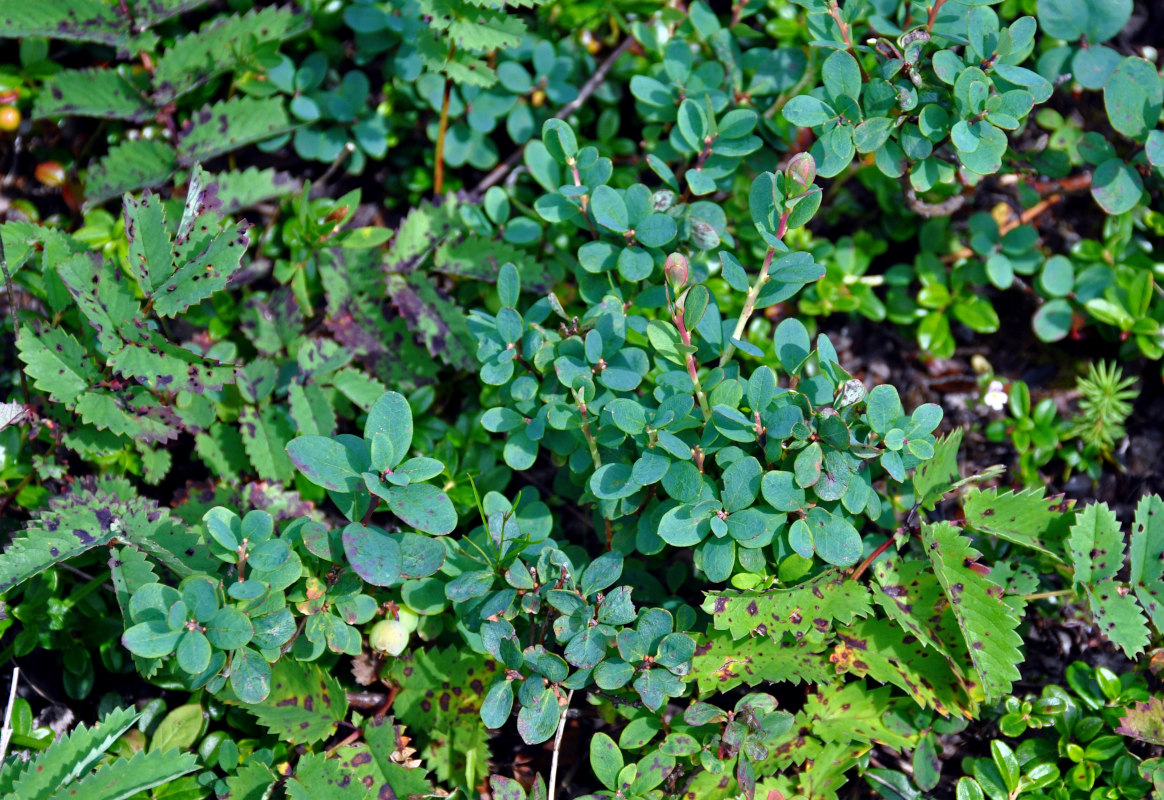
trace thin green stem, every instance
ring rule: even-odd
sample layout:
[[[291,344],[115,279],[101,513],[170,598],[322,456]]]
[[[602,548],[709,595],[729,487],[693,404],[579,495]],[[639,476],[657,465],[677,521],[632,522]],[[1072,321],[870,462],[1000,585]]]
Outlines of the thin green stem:
[[[1018,596],[1025,601],[1031,601],[1066,596],[1075,594],[1075,589],[1064,589],[1060,590],[1051,591],[1022,595]]]
[[[488,533],[488,520],[478,490],[470,472],[465,473],[469,480],[474,497],[475,503],[481,519],[483,526]],[[471,543],[484,558],[487,565],[495,569],[499,568],[499,560],[495,563],[494,559],[487,553],[470,537],[466,536],[460,541]]]
[[[590,430],[588,422],[584,421],[582,426],[582,430],[587,441],[592,460],[596,470],[602,466],[602,462],[596,440]]]
[[[769,270],[776,251],[774,247],[769,247],[759,274],[749,289],[741,312],[731,338],[725,347],[718,366],[723,367],[731,360],[736,348],[734,341],[742,341],[748,323],[755,310],[755,305],[761,291],[770,279]],[[782,214],[779,225],[778,236],[782,237],[786,230],[787,222],[787,216]]]

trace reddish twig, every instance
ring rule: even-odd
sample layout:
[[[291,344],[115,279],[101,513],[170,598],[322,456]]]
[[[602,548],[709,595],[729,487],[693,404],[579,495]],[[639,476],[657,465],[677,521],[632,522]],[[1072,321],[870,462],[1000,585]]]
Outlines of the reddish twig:
[[[859,579],[866,569],[894,543],[896,535],[892,535],[869,555],[856,569],[851,575],[850,579],[855,581]]]
[[[928,10],[926,30],[931,33],[936,22],[937,16],[940,10],[946,1],[947,0],[934,0],[933,4]]]
[[[851,27],[843,20],[837,0],[829,0],[827,11],[828,15],[831,17],[838,27],[843,42],[856,61],[862,76],[863,81],[868,81],[869,77],[859,57],[853,44],[852,38]]]

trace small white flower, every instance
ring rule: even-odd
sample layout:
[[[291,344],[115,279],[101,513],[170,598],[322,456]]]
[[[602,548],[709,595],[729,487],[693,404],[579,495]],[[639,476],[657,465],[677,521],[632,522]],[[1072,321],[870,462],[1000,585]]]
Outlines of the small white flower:
[[[994,410],[1000,411],[1007,405],[1008,397],[1003,385],[1000,381],[992,380],[989,385],[982,401],[985,405]]]

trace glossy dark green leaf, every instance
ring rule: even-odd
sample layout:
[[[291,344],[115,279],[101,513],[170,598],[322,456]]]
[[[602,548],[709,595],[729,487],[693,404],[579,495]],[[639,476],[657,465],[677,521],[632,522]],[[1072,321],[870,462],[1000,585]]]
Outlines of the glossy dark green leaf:
[[[494,728],[501,728],[506,724],[511,714],[514,698],[512,682],[505,677],[494,682],[490,687],[482,703],[480,713],[482,720],[487,727]]]
[[[269,695],[271,686],[271,668],[267,661],[252,649],[248,647],[233,652],[230,664],[230,685],[239,699],[246,703],[260,703]]]
[[[616,743],[604,733],[598,732],[592,736],[590,744],[590,763],[595,775],[605,787],[613,791],[617,789],[618,774],[624,766],[624,761],[622,752]]]
[[[225,607],[218,610],[215,614],[206,624],[205,635],[211,645],[222,650],[234,650],[249,644],[254,634],[254,628],[250,619],[243,612],[231,607]]]
[[[1116,158],[1112,158],[1099,165],[1095,170],[1092,181],[1092,194],[1098,204],[1109,214],[1116,215],[1129,211],[1138,205],[1143,195],[1143,182],[1135,168]]]
[[[457,524],[457,516],[456,511],[448,495],[436,487],[429,484],[420,483],[406,486],[388,486],[374,492],[385,500],[388,509],[402,521],[418,530],[435,535],[444,535],[454,530]]]
[[[364,438],[371,447],[377,436],[381,434],[383,445],[378,451],[379,460],[371,465],[373,469],[382,470],[394,467],[402,461],[410,449],[413,437],[413,423],[411,409],[406,399],[398,393],[389,391],[379,398],[369,411],[364,430]]]
[[[604,228],[617,233],[625,233],[629,227],[627,209],[625,203],[616,190],[608,186],[603,185],[595,188],[591,196],[591,202],[590,206],[598,225]]]
[[[183,634],[183,630],[172,630],[165,620],[159,619],[153,619],[133,626],[126,630],[121,639],[123,645],[134,654],[146,658],[161,658],[173,652]]]
[[[400,580],[403,563],[403,556],[400,546],[390,535],[378,528],[369,527],[359,523],[351,523],[343,529],[342,540],[345,554],[353,570],[364,580],[376,586],[387,586],[395,584]]]
[[[538,744],[548,741],[554,734],[557,728],[560,717],[559,703],[554,692],[546,689],[535,704],[531,707],[523,707],[519,710],[517,727],[519,734],[527,744]]]
[[[311,482],[326,489],[347,493],[361,490],[364,484],[361,475],[366,466],[356,462],[352,452],[335,439],[313,435],[294,438],[287,446],[287,453],[295,467]]]
[[[595,559],[587,566],[579,580],[579,587],[582,595],[588,597],[604,590],[615,583],[622,574],[623,566],[623,557],[620,552],[614,551],[602,555]]]

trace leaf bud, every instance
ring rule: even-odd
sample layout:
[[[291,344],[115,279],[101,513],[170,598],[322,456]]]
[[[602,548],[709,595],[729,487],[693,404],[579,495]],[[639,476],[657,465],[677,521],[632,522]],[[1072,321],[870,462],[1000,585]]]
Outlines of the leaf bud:
[[[673,253],[667,257],[664,268],[665,275],[669,283],[676,289],[681,288],[687,284],[690,276],[689,264],[687,259],[682,253]]]

